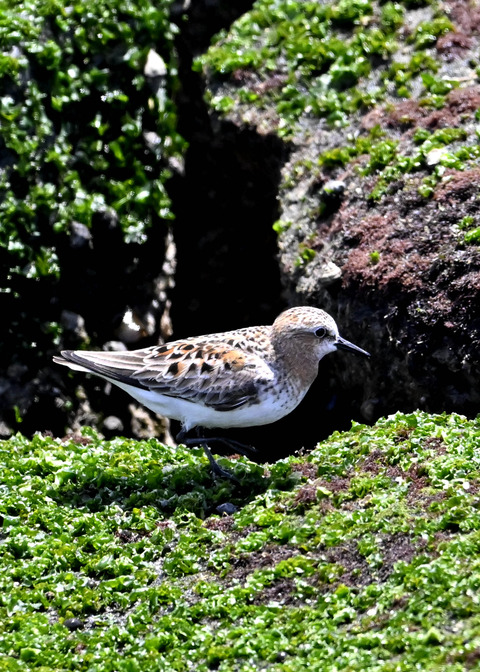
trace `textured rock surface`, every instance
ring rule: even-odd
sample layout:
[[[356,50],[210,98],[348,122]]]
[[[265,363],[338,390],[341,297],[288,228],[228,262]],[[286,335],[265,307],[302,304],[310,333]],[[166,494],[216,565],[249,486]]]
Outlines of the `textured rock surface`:
[[[240,2],[221,8],[214,2],[174,4],[172,15],[180,28],[176,36],[178,130],[188,142],[184,171],[173,156],[166,159],[174,174],[168,185],[175,221],[170,238],[163,226],[149,232],[148,245],[125,244],[113,209],[100,209],[88,227],[76,221],[54,237],[62,282],[43,277],[36,283],[21,278],[16,298],[4,294],[7,315],[18,309],[18,296],[22,297],[20,321],[10,321],[4,347],[15,356],[1,373],[2,400],[0,430],[4,436],[16,428],[17,411],[24,433],[89,422],[113,432],[122,424],[124,433],[145,436],[162,430],[162,425],[136,411],[132,419],[128,398],[118,390],[51,370],[52,335],[45,330],[61,325],[58,347],[101,346],[120,341],[130,347],[158,340],[271,322],[284,306],[304,303],[324,307],[336,317],[343,335],[374,353],[370,363],[342,353],[322,361],[319,377],[302,406],[283,422],[238,436],[278,455],[312,444],[336,428],[348,428],[351,419],[372,421],[384,413],[415,408],[475,413],[478,403],[479,375],[476,364],[479,336],[480,235],[477,194],[480,180],[478,137],[480,87],[477,76],[480,14],[475,2],[383,3],[364,1],[330,3],[276,2],[258,1],[247,15],[252,3]],[[18,325],[34,316],[37,350],[18,342]],[[157,151],[160,130],[151,124],[144,131],[144,152]],[[194,57],[206,52],[212,33],[225,28],[216,45],[192,71]]]
[[[472,414],[478,409],[480,374],[477,364],[480,320],[480,284],[479,223],[478,110],[480,102],[476,54],[478,47],[479,10],[474,3],[447,2],[409,9],[406,2],[393,53],[372,60],[368,72],[355,80],[356,91],[375,93],[356,110],[344,113],[341,125],[305,107],[287,133],[282,113],[286,104],[286,81],[293,82],[278,41],[274,46],[268,28],[248,34],[248,21],[232,28],[202,61],[213,105],[240,126],[253,125],[261,136],[267,133],[289,135],[290,156],[283,167],[279,198],[280,217],[277,225],[280,269],[288,303],[322,306],[335,316],[346,336],[374,353],[367,373],[364,361],[336,357],[320,370],[325,376],[320,392],[331,396],[331,406],[342,406],[342,415],[359,415],[368,421],[397,409],[455,410]],[[268,68],[243,66],[229,73],[231,49],[242,34],[246,47],[237,54],[239,61],[254,46],[273,55]],[[362,33],[364,26],[380,25],[382,6],[368,2],[369,13],[336,32],[347,40]],[[421,63],[421,69],[408,75],[408,92],[398,87],[399,64]],[[310,80],[304,75],[296,79],[307,100],[323,75],[313,73]],[[311,422],[316,404],[310,395],[299,421]],[[259,3],[250,16],[260,24],[265,19],[267,3]],[[443,34],[425,36],[442,22],[445,26]],[[313,52],[315,41],[310,33],[309,45]],[[331,78],[334,65],[324,71]],[[337,108],[346,108],[342,99]]]

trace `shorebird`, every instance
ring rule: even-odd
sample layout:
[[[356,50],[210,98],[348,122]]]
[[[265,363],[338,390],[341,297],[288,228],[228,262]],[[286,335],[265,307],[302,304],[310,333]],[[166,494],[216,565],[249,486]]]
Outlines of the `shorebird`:
[[[233,476],[215,461],[207,444],[227,443],[244,455],[255,450],[237,442],[218,437],[185,437],[192,428],[224,428],[257,426],[272,423],[287,415],[297,407],[317,376],[319,362],[326,355],[337,350],[345,350],[369,357],[369,353],[341,337],[334,319],[324,311],[313,307],[295,307],[282,312],[272,325],[242,328],[237,330],[187,338],[133,351],[63,351],[53,360],[74,370],[95,374],[123,389],[139,402],[156,413],[182,422],[182,429],[176,440],[187,445],[202,445],[215,474],[229,478]]]

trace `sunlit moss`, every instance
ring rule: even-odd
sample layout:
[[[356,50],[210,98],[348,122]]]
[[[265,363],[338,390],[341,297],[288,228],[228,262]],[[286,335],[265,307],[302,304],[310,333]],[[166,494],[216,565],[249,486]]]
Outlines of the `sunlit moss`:
[[[476,493],[480,476],[480,423],[457,415],[433,416],[420,412],[381,419],[373,428],[354,423],[350,432],[334,434],[306,457],[292,457],[268,466],[269,475],[243,458],[231,464],[243,485],[212,481],[207,460],[200,450],[172,449],[153,441],[134,442],[123,439],[105,442],[88,429],[75,442],[36,436],[31,442],[21,436],[0,443],[2,540],[0,547],[0,648],[3,669],[84,670],[91,666],[104,670],[183,670],[186,659],[198,670],[269,669],[294,672],[339,666],[359,672],[369,669],[388,670],[392,655],[397,667],[433,672],[469,660],[480,635],[480,608],[475,597],[479,580],[480,518]],[[214,507],[227,500],[239,508],[232,516],[216,516]]]
[[[176,132],[176,111],[168,93],[175,84],[175,62],[168,63],[164,96],[153,95],[142,72],[149,49],[156,44],[164,45],[166,59],[171,60],[174,29],[168,17],[168,2],[158,7],[145,0],[135,0],[122,7],[112,0],[102,0],[90,6],[54,0],[48,3],[34,1],[1,1],[2,20],[0,30],[3,54],[0,60],[0,86],[2,90],[0,113],[5,164],[0,179],[2,198],[0,202],[0,246],[9,251],[11,269],[32,267],[32,277],[61,272],[54,262],[55,234],[67,229],[72,221],[90,225],[93,214],[103,208],[114,207],[127,240],[141,241],[152,222],[173,217],[164,184],[170,175],[165,159],[182,151],[183,142]],[[148,152],[142,134],[146,127],[154,128],[160,141],[154,152]]]
[[[347,124],[349,115],[360,109],[367,109],[395,91],[398,96],[409,97],[412,84],[418,82],[420,75],[430,104],[441,105],[440,100],[433,97],[445,95],[455,84],[434,77],[439,65],[430,50],[439,37],[454,28],[441,5],[436,2],[413,2],[377,4],[364,0],[329,3],[316,3],[303,0],[284,0],[280,2],[257,0],[252,9],[233,24],[230,29],[219,34],[207,53],[196,60],[195,67],[226,81],[235,72],[235,83],[228,98],[263,109],[275,108],[280,118],[277,131],[280,135],[291,134],[296,122],[306,115],[325,118],[333,125],[342,126]],[[430,4],[430,20],[420,22],[407,39],[403,31],[406,10]],[[406,62],[395,57],[401,44],[407,41],[411,55]],[[380,87],[364,86],[373,68],[379,74]],[[222,97],[211,103],[219,112],[228,113]],[[242,77],[242,73],[255,72],[255,78]]]

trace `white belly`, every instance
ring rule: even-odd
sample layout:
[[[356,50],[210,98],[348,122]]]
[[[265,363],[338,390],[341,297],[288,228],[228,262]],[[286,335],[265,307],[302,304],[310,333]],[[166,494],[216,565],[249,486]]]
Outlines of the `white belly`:
[[[219,411],[207,406],[178,398],[165,396],[153,391],[140,389],[117,381],[110,381],[124,390],[146,407],[156,413],[181,422],[186,431],[196,426],[221,428],[257,426],[273,423],[291,412],[298,405],[305,395],[306,389],[301,395],[294,397],[285,393],[275,393],[275,396],[266,396],[260,403],[249,405],[227,411]]]

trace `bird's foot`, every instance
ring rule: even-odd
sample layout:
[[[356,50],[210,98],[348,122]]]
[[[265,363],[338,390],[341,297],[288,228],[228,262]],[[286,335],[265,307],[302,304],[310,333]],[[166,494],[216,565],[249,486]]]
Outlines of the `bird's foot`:
[[[234,452],[244,456],[249,457],[255,455],[257,452],[256,448],[232,439],[228,439],[224,437],[209,437],[205,440],[209,443],[219,443],[231,448]]]
[[[238,479],[229,471],[220,466],[213,457],[207,444],[219,443],[231,448],[235,452],[248,457],[257,452],[255,448],[234,440],[221,437],[202,437],[198,435],[193,437],[187,437],[186,433],[183,429],[176,437],[177,443],[181,443],[188,447],[197,446],[202,446],[211,466],[214,475],[229,479],[234,482],[239,483]]]
[[[214,477],[217,476],[221,478],[227,479],[236,484],[240,486],[240,482],[234,474],[230,471],[220,466],[211,453],[210,450],[206,444],[201,444],[210,464]]]
[[[234,452],[248,457],[257,453],[256,448],[232,439],[230,439],[223,437],[203,437],[199,435],[192,437],[187,437],[186,433],[183,429],[176,437],[177,443],[181,443],[189,447],[206,444],[219,443],[231,448]]]

